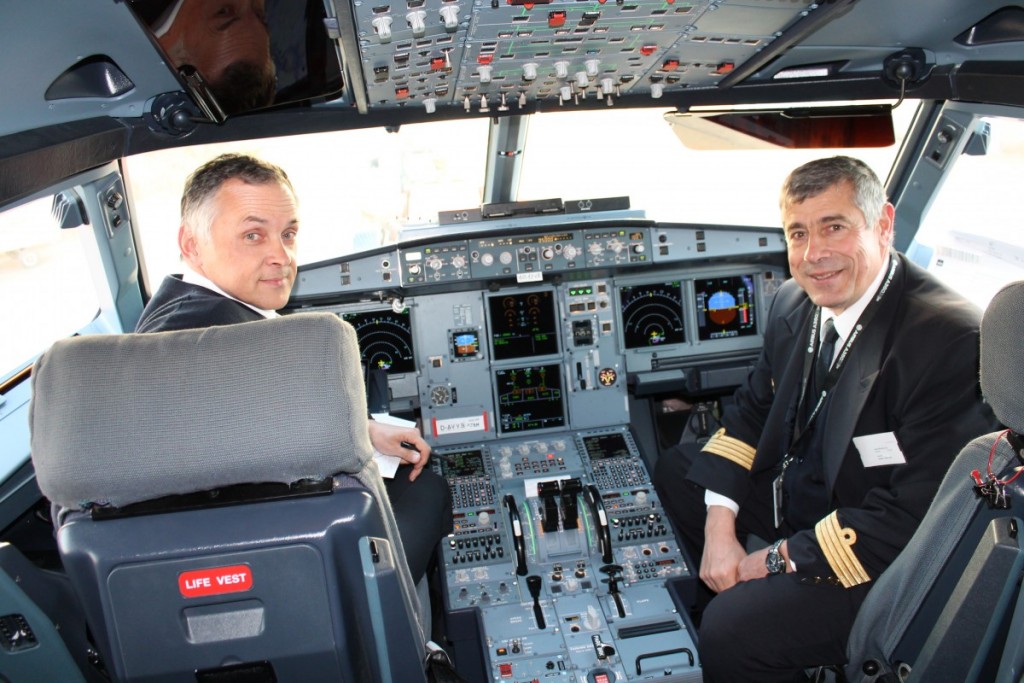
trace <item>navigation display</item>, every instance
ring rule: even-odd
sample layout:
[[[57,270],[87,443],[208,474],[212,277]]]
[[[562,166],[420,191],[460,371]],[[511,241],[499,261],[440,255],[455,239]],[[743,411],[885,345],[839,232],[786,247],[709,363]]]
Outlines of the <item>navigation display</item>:
[[[497,396],[499,433],[514,433],[565,426],[565,404],[562,390],[561,369],[559,363],[494,370],[494,383]]]
[[[668,282],[623,286],[619,290],[624,336],[625,349],[652,348],[685,342],[683,292],[682,282],[677,280]]]
[[[352,325],[356,331],[362,363],[369,368],[378,368],[384,370],[389,374],[401,374],[415,371],[415,359],[409,309],[397,314],[391,309],[342,314],[341,318]]]
[[[754,279],[752,275],[739,275],[733,276],[694,280],[696,310],[698,325],[698,337],[701,341],[755,335],[757,331],[755,321]]]
[[[546,290],[536,292],[512,294],[490,297],[489,304],[491,337],[493,350],[492,356],[494,360],[514,359],[559,353],[557,325],[553,292]]]
[[[442,474],[445,478],[452,477],[482,476],[486,473],[482,452],[479,448],[446,453],[440,456]]]

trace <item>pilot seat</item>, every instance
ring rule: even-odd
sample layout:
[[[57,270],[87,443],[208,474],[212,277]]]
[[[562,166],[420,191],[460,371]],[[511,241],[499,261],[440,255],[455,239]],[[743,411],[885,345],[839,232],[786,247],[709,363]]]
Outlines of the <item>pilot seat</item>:
[[[1024,594],[1020,592],[1024,558],[1020,537],[1024,512],[1024,477],[1019,476],[1024,462],[1024,369],[1020,345],[1024,334],[1024,281],[1010,284],[997,293],[986,310],[981,327],[981,391],[1000,422],[1010,429],[978,437],[961,450],[945,477],[919,529],[891,566],[880,576],[863,603],[853,627],[848,647],[849,663],[844,674],[849,682],[904,683],[938,681],[1019,683],[1024,666]]]
[[[366,405],[355,332],[335,315],[315,313],[222,327],[166,333],[89,336],[58,341],[35,365],[30,416],[32,457],[41,491],[54,505],[59,552],[84,609],[103,665],[117,682],[218,683],[424,681],[424,643],[417,597],[368,438]]]

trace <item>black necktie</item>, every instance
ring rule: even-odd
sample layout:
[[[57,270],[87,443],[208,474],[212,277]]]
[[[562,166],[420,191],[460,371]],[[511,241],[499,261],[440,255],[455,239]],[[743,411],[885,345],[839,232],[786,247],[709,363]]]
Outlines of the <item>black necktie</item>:
[[[814,390],[815,388],[814,400],[817,400],[824,388],[826,378],[828,375],[834,351],[836,341],[839,335],[834,325],[834,318],[829,318],[824,324],[824,336],[819,348],[814,375]]]

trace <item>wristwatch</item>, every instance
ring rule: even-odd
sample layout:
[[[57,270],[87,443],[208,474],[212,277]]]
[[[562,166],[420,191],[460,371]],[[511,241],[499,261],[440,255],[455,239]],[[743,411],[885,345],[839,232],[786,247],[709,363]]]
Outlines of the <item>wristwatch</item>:
[[[769,575],[785,573],[786,569],[786,561],[779,549],[781,545],[786,539],[783,538],[775,541],[771,546],[765,560],[767,571]]]

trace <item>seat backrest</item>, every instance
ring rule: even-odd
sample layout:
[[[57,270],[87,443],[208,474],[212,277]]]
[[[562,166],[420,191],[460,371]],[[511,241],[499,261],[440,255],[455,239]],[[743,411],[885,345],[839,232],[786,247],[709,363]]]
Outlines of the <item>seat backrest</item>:
[[[41,490],[59,510],[58,547],[108,669],[118,681],[186,681],[202,683],[277,681],[424,681],[418,604],[391,511],[371,452],[357,342],[353,328],[331,314],[301,314],[273,320],[179,332],[84,337],[58,342],[36,363],[31,411],[32,456]]]
[[[1017,479],[1004,488],[1012,507],[1004,508],[975,492],[976,476],[988,485],[988,471],[1005,481],[1011,479],[1024,460],[1016,434],[1024,434],[1024,368],[1020,341],[1024,336],[1024,282],[1015,282],[998,292],[984,313],[981,329],[981,390],[999,421],[1012,431],[982,435],[963,448],[948,471],[927,514],[908,545],[872,587],[854,623],[849,642],[846,675],[850,681],[1011,680],[997,678],[1001,670],[1019,669],[1024,660],[1020,647],[1005,648],[1007,624],[1024,618],[1024,609],[1018,610],[1019,578],[1024,567],[1024,553],[1017,539],[1020,509],[1024,509],[1024,479]]]

